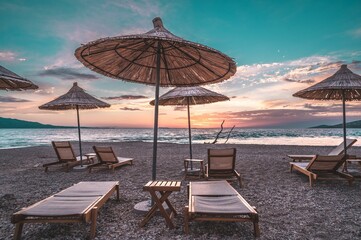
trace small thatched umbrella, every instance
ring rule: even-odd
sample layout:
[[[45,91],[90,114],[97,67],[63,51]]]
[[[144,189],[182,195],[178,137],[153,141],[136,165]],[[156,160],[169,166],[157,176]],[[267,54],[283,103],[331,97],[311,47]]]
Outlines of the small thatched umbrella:
[[[99,100],[95,98],[87,93],[74,82],[72,88],[65,94],[43,105],[39,106],[39,109],[46,110],[65,110],[76,109],[77,113],[78,134],[79,140],[80,157],[81,161],[81,167],[82,165],[82,154],[81,139],[80,124],[79,113],[79,109],[85,109],[106,108],[111,106],[109,104]]]
[[[209,90],[202,87],[197,86],[195,87],[177,87],[173,89],[159,97],[159,105],[170,105],[187,106],[188,118],[189,142],[190,159],[193,159],[192,150],[191,126],[190,117],[190,105],[195,105],[212,103],[216,102],[230,100],[227,96]],[[149,103],[153,106],[155,103],[155,99]],[[192,169],[192,163],[191,166]]]
[[[188,41],[176,36],[166,29],[164,27],[161,19],[158,17],[152,20],[155,28],[144,34],[129,35],[100,39],[86,44],[78,48],[75,52],[75,57],[87,67],[96,72],[112,78],[156,86],[155,95],[154,130],[152,175],[152,180],[156,180],[157,141],[158,129],[158,108],[159,86],[190,86],[222,82],[236,73],[236,64],[230,57],[216,50],[200,44]]]
[[[346,112],[345,101],[361,100],[361,76],[354,73],[346,67],[348,65],[341,65],[341,68],[333,75],[314,85],[310,87],[293,94],[293,96],[307,99],[322,100],[342,100],[343,108],[343,122],[344,154],[347,154],[346,149]]]
[[[38,89],[38,86],[34,84],[30,81],[20,76],[0,65],[0,89],[5,90],[15,90],[20,91],[18,90],[34,89]]]

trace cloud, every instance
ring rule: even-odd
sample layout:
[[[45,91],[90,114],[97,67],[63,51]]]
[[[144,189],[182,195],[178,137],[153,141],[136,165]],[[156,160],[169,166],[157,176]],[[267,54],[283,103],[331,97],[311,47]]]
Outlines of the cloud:
[[[288,82],[310,84],[319,80],[324,76],[329,76],[339,69],[340,65],[346,63],[340,60],[335,56],[311,56],[289,61],[259,64],[247,65],[237,67],[237,73],[231,78],[234,80],[239,80],[239,81],[243,87],[252,86],[259,84],[271,83],[284,81]],[[349,65],[357,70],[361,65],[360,61],[354,59]]]
[[[285,78],[284,81],[291,82],[304,83],[311,84],[315,82],[315,80],[310,79],[302,80],[298,80],[287,78]]]
[[[0,61],[14,61],[16,57],[16,54],[13,52],[7,51],[3,52],[5,51],[1,51],[0,54]]]
[[[46,88],[38,87],[40,88],[34,91],[35,94],[44,95],[50,95],[54,94],[54,89],[55,89],[54,87]]]
[[[93,74],[81,73],[78,69],[65,67],[61,67],[57,68],[47,68],[37,74],[40,76],[47,77],[54,77],[59,78],[63,80],[74,80],[78,79],[87,80],[92,80],[99,79],[98,75]]]
[[[135,100],[142,99],[146,99],[149,97],[142,95],[122,95],[118,96],[108,97],[103,97],[103,99],[108,100]]]
[[[32,101],[24,99],[16,98],[12,97],[0,96],[0,102],[8,103],[15,102],[30,102]]]
[[[141,109],[137,108],[121,107],[123,108],[119,108],[120,110],[127,111],[141,111]]]
[[[174,111],[186,111],[187,107],[185,106],[176,106],[175,108],[174,106]]]

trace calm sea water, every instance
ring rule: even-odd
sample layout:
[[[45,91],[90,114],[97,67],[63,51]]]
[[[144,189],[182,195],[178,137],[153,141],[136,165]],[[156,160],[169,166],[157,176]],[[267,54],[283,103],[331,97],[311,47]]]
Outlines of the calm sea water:
[[[286,145],[322,145],[327,146],[338,145],[342,140],[342,129],[239,129],[233,130],[229,138],[228,143],[239,144],[263,144]],[[78,140],[77,129],[0,129],[0,149],[34,146],[49,145],[52,140],[67,140],[74,141]],[[101,142],[141,141],[148,142],[153,142],[153,129],[82,129],[82,141]],[[188,144],[188,129],[159,129],[159,142],[165,142],[183,144]],[[212,142],[220,129],[193,129],[192,132],[193,143],[197,143]],[[361,129],[348,129],[347,134],[348,138],[361,138]],[[227,137],[229,130],[226,128],[219,138],[218,143],[224,143]],[[361,146],[361,140],[355,144]]]

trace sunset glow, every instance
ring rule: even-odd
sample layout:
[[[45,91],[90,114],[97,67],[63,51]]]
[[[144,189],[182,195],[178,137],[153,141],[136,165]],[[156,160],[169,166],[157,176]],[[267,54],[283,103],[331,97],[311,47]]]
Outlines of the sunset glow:
[[[8,92],[3,91],[0,96],[1,108],[1,116],[56,125],[76,126],[76,111],[43,111],[38,109],[39,106],[67,92],[75,81],[90,94],[112,105],[110,109],[81,110],[81,126],[108,127],[144,128],[153,128],[154,111],[149,103],[154,97],[154,87],[111,79],[98,74],[84,67],[74,56],[75,49],[84,43],[103,37],[146,32],[152,28],[151,20],[157,16],[162,17],[165,27],[180,37],[217,49],[236,59],[238,70],[234,77],[222,83],[202,86],[228,96],[230,101],[191,107],[192,126],[196,128],[219,128],[224,119],[226,127],[265,127],[269,128],[308,127],[321,124],[333,124],[341,122],[341,102],[329,101],[325,102],[309,101],[292,97],[292,94],[322,80],[336,72],[341,64],[347,64],[354,73],[361,74],[361,6],[360,1],[337,2],[319,1],[315,4],[311,1],[298,2],[294,1],[278,4],[266,1],[210,1],[206,3],[200,1],[154,1],[110,1],[58,1],[57,5],[44,1],[9,1],[1,3],[0,12],[1,21],[6,24],[1,27],[0,52],[0,64],[37,84],[40,88],[36,91]],[[185,108],[169,107],[160,106],[159,127],[180,128],[187,128],[187,113]],[[347,115],[348,121],[360,119],[361,113],[360,103],[347,104]],[[172,88],[161,88],[161,95]],[[343,11],[338,11],[342,4]]]

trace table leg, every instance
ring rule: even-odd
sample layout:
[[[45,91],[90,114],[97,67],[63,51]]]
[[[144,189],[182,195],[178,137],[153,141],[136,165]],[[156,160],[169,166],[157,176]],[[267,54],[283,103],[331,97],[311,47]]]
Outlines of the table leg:
[[[170,228],[174,228],[174,225],[172,221],[171,220],[170,215],[168,215],[162,204],[164,202],[166,202],[168,206],[173,211],[171,212],[175,212],[175,210],[168,200],[169,195],[173,192],[170,191],[164,192],[161,193],[161,197],[159,198],[156,193],[155,191],[149,191],[155,203],[152,207],[148,212],[145,217],[140,224],[141,227],[145,226],[145,225],[154,215],[157,209],[159,209],[160,212],[163,217],[165,218],[167,226]]]
[[[177,213],[175,209],[170,202],[168,198],[166,198],[165,201],[168,207],[171,211],[172,213],[173,211],[174,215],[177,215]],[[160,191],[161,195],[163,196],[165,194],[164,191]]]

